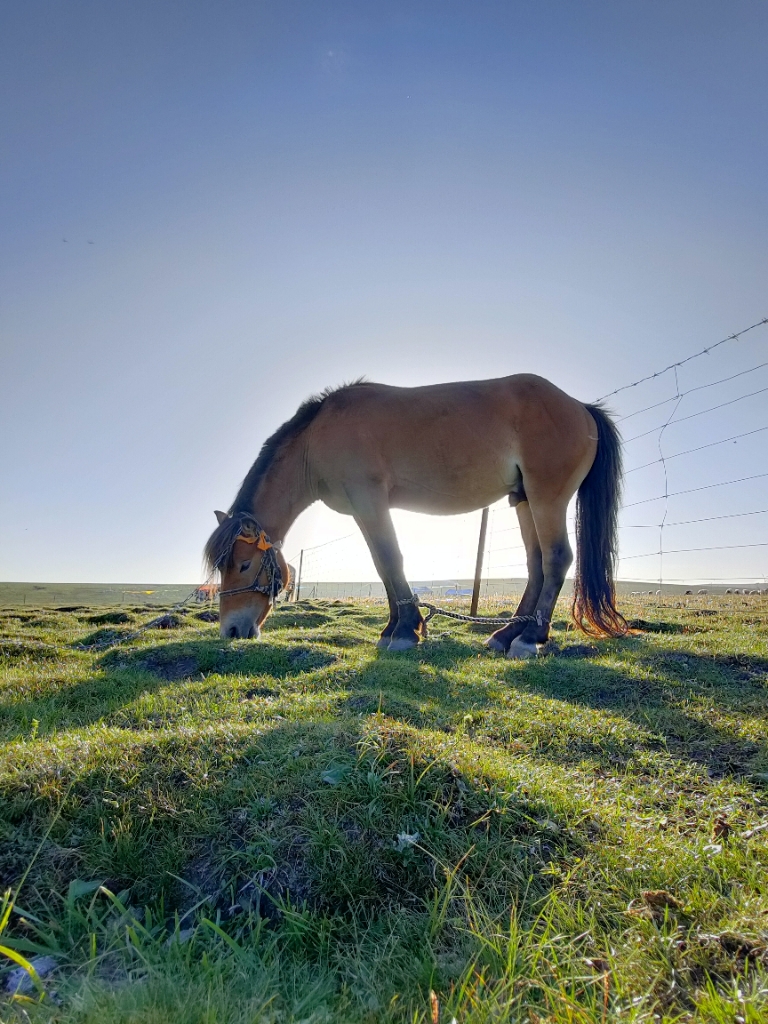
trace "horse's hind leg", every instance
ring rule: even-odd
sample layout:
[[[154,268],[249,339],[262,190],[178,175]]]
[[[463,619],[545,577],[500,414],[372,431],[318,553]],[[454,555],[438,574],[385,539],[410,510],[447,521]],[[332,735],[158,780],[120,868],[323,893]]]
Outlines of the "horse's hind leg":
[[[536,607],[544,580],[541,549],[537,532],[528,502],[524,500],[516,504],[516,511],[525,548],[528,572],[528,581],[522,598],[516,610],[515,615],[531,615]],[[506,653],[514,639],[524,631],[527,623],[512,623],[498,630],[486,641],[486,645],[492,650]]]
[[[536,503],[534,499],[531,503],[531,510],[541,552],[543,581],[534,609],[522,613],[535,615],[538,621],[526,623],[510,646],[506,656],[513,658],[527,658],[536,655],[538,645],[545,643],[548,638],[551,616],[573,558],[566,527],[566,515],[567,503],[557,502]]]

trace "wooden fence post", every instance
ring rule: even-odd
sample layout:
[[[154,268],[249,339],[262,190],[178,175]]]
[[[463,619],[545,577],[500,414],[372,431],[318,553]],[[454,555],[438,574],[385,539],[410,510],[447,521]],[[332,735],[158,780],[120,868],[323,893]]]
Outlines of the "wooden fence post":
[[[470,615],[475,616],[478,608],[481,576],[482,571],[489,510],[486,506],[482,511],[480,530],[475,571],[473,591],[470,608]]]

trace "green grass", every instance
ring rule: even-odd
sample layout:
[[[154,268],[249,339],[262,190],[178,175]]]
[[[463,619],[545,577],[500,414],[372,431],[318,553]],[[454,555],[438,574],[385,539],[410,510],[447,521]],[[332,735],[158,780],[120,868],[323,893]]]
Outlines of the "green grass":
[[[165,606],[184,600],[195,588],[195,584],[118,584],[26,583],[0,582],[0,608],[13,606],[32,609],[43,606],[61,606],[65,609],[80,605],[98,607],[130,604],[144,607]]]
[[[590,641],[566,627],[564,607],[546,656],[521,664],[488,655],[470,628],[438,620],[420,649],[396,656],[373,648],[384,610],[373,604],[304,602],[278,610],[260,642],[224,641],[194,608],[180,615],[178,628],[149,631],[125,646],[87,653],[73,645],[129,632],[147,618],[140,610],[0,610],[0,887],[12,889],[15,907],[1,942],[27,957],[52,953],[59,966],[25,1002],[0,996],[0,1020],[203,1024],[230,1022],[451,1022],[762,1021],[768,1017],[768,827],[768,607],[765,597],[699,597],[624,604],[644,627],[621,641]]]

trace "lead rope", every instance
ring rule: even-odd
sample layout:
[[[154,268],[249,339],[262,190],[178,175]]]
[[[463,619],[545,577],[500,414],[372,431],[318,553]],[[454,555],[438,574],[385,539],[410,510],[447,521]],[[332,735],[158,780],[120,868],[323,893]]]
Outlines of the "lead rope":
[[[535,623],[541,627],[545,624],[549,624],[550,620],[543,617],[541,611],[537,611],[534,615],[517,615],[507,619],[502,619],[498,617],[478,616],[473,616],[446,609],[414,597],[396,602],[398,606],[411,604],[419,608],[427,608],[429,613],[423,620],[425,626],[436,615],[444,616],[459,621],[482,624],[492,624],[500,627],[521,623]]]

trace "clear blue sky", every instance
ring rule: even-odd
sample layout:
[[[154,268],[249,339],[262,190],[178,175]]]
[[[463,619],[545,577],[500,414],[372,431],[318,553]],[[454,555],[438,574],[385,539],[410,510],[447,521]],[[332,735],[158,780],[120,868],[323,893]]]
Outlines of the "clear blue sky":
[[[0,578],[12,581],[195,581],[214,507],[227,507],[264,438],[311,392],[358,375],[399,385],[537,371],[586,401],[767,315],[768,7],[764,2],[546,2],[277,2],[23,2],[0,8],[0,330]],[[752,448],[740,445],[679,476],[678,486],[756,471],[767,435]],[[453,572],[438,543],[453,534],[404,524],[411,574]],[[346,523],[312,510],[295,528],[290,548],[349,532]],[[761,423],[759,397],[719,425],[735,433]],[[738,356],[755,365],[768,347],[766,329]],[[756,509],[768,491],[764,483],[738,501]],[[720,574],[756,565],[751,557],[715,566]],[[718,437],[716,425],[702,419],[696,436]],[[732,357],[722,352],[711,372],[724,376]]]

